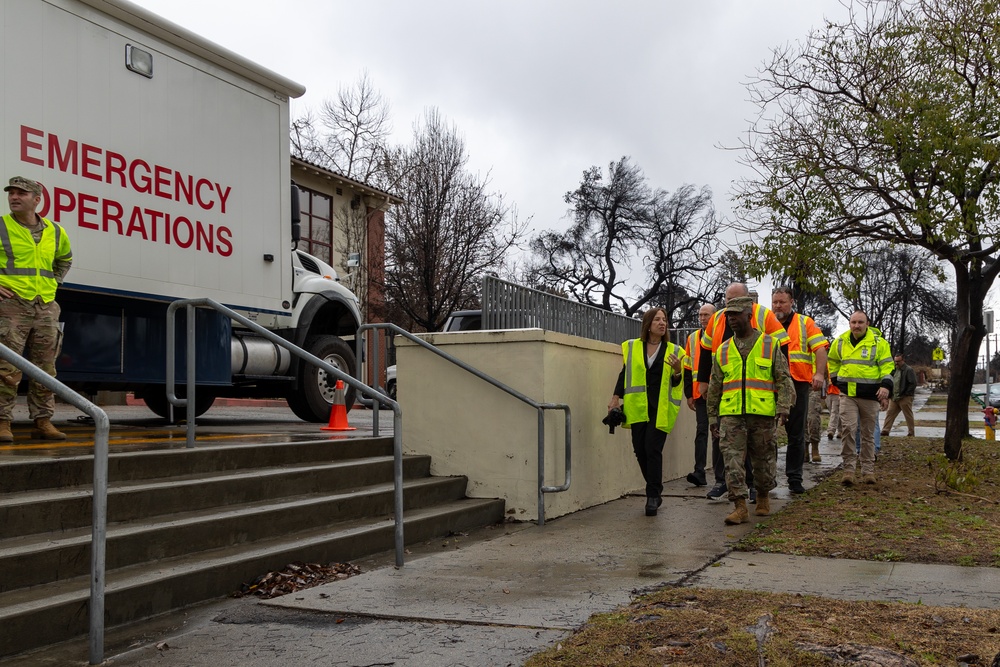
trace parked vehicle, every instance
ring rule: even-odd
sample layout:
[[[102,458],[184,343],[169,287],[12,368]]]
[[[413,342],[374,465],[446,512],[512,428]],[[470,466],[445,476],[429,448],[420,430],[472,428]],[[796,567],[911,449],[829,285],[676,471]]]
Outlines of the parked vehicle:
[[[482,310],[462,310],[452,312],[447,319],[441,331],[443,332],[482,330]]]
[[[386,371],[387,380],[386,383],[386,390],[388,395],[391,399],[396,400],[396,364],[388,367]]]
[[[165,415],[165,314],[171,300],[209,297],[351,374],[354,366],[353,338],[361,320],[357,297],[342,285],[332,267],[294,247],[299,237],[297,189],[291,181],[289,145],[289,98],[302,95],[305,88],[123,0],[20,0],[0,15],[0,28],[7,54],[38,52],[39,29],[44,27],[44,57],[32,58],[29,76],[22,58],[4,58],[0,71],[3,90],[16,89],[26,76],[45,85],[46,95],[9,96],[0,108],[0,150],[3,178],[21,174],[45,185],[40,214],[64,226],[73,244],[74,264],[58,295],[65,333],[58,369],[59,379],[80,390],[133,390],[156,414]],[[305,421],[326,422],[335,391],[326,374],[212,310],[197,312],[197,413],[205,412],[217,396],[286,397],[293,411]],[[185,381],[184,353],[178,350],[177,381]],[[347,406],[353,405],[354,389],[348,390]],[[185,341],[182,317],[177,340]]]
[[[482,310],[462,310],[452,312],[447,319],[441,332],[470,331],[477,330],[481,330]],[[396,364],[387,367],[386,372],[386,391],[389,397],[396,400]]]

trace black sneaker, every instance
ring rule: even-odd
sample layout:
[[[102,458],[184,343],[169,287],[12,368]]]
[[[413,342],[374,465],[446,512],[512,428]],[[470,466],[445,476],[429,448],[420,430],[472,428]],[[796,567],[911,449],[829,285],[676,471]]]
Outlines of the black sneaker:
[[[724,499],[728,492],[728,488],[725,482],[716,484],[707,494],[706,497],[710,500],[716,501]]]
[[[790,481],[788,485],[789,489],[792,494],[805,494],[806,490],[800,481]]]
[[[748,499],[749,504],[756,504],[757,498],[757,493],[755,488],[751,487],[748,489],[749,501]]]
[[[700,478],[693,472],[687,474],[686,479],[687,482],[698,487],[705,486],[708,484],[704,478]]]

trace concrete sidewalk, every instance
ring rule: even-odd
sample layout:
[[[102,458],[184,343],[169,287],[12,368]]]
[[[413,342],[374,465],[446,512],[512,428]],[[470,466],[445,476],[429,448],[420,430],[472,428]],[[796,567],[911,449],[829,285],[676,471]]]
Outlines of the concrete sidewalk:
[[[188,611],[158,628],[108,637],[108,664],[135,667],[173,665],[191,667],[292,667],[304,664],[412,667],[521,665],[529,656],[565,638],[592,615],[629,603],[637,594],[665,584],[791,592],[845,599],[890,600],[932,605],[1000,608],[1000,571],[993,569],[827,559],[729,551],[733,543],[752,529],[752,523],[731,527],[722,524],[731,504],[706,500],[705,490],[678,480],[667,483],[658,517],[643,516],[644,498],[634,495],[550,521],[544,526],[511,523],[468,536],[454,536],[413,548],[403,569],[392,568],[388,558],[362,565],[365,574],[269,601],[231,600]],[[823,464],[806,464],[807,488],[840,464],[840,443],[822,439]],[[83,664],[84,649],[73,657],[40,654],[19,664]],[[777,512],[791,499],[784,486],[772,492],[772,508]]]

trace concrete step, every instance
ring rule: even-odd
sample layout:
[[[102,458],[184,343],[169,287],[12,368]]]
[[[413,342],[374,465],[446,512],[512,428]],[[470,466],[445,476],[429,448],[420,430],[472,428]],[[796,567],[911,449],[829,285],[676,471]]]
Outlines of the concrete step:
[[[393,483],[382,483],[349,489],[339,493],[299,496],[204,510],[163,515],[144,519],[108,524],[106,566],[108,570],[179,556],[196,549],[200,551],[220,548],[286,535],[355,518],[385,516],[393,512]],[[89,571],[91,530],[88,526],[55,533],[46,533],[0,540],[0,593],[7,593],[15,589],[86,575]],[[404,512],[464,498],[467,481],[464,477],[426,477],[404,481]]]
[[[147,517],[312,493],[335,493],[344,489],[377,483],[392,478],[393,461],[390,455],[317,464],[302,464],[265,468],[190,474],[156,480],[112,483],[108,492],[108,523],[121,522]],[[92,515],[91,489],[85,487],[4,493],[0,500],[0,540],[20,536],[85,527],[91,525]],[[424,456],[405,456],[404,461],[404,478],[427,476],[431,458]]]
[[[393,548],[393,439],[317,440],[203,446],[114,452],[109,459],[106,622],[109,626],[126,624],[232,592],[260,575],[295,561],[318,562],[345,561]],[[85,634],[88,626],[92,456],[0,461],[0,609],[0,658]],[[503,501],[465,499],[466,478],[429,478],[430,457],[413,455],[403,457],[405,534],[408,543],[503,520]]]
[[[332,441],[328,439],[294,442],[237,444],[221,446],[204,446],[188,449],[182,446],[172,449],[113,452],[109,457],[108,468],[109,482],[112,486],[121,482],[176,477],[205,473],[287,465],[309,462],[329,462],[373,456],[393,456],[393,438],[380,437]],[[42,460],[28,460],[0,461],[0,488],[7,492],[53,489],[91,485],[93,477],[93,456],[75,456]]]
[[[391,516],[380,520],[360,519],[298,533],[291,537],[254,542],[108,571],[105,602],[106,620],[109,627],[156,615],[204,600],[228,594],[260,575],[295,561],[322,562],[346,561],[393,548],[394,528]],[[81,576],[69,580],[12,591],[4,595],[4,605],[0,609],[0,658],[83,635],[88,628],[89,577]],[[499,500],[465,499],[405,512],[405,542],[410,543],[499,521],[503,519],[504,503]]]

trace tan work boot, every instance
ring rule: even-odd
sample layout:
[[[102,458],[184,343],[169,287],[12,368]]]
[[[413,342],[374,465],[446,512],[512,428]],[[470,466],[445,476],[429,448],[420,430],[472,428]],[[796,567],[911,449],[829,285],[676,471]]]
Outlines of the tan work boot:
[[[0,442],[4,443],[8,443],[13,442],[14,438],[11,429],[10,420],[0,420]]]
[[[735,501],[735,509],[725,519],[725,523],[728,525],[735,525],[746,522],[749,520],[748,510],[745,498],[740,498]]]
[[[822,462],[821,456],[819,450],[819,443],[813,443],[811,447],[811,452],[812,462],[817,463]]]
[[[758,496],[755,511],[755,516],[767,516],[770,514],[769,495],[765,493],[763,494],[758,493]]]
[[[865,484],[874,485],[876,482],[875,474],[871,473],[867,473],[862,476],[861,482]]]
[[[845,470],[843,474],[842,481],[843,486],[853,486],[855,479],[855,474],[854,470]]]
[[[35,428],[31,431],[32,438],[50,440],[65,440],[67,435],[57,430],[51,422],[49,418],[39,418],[35,420]]]

